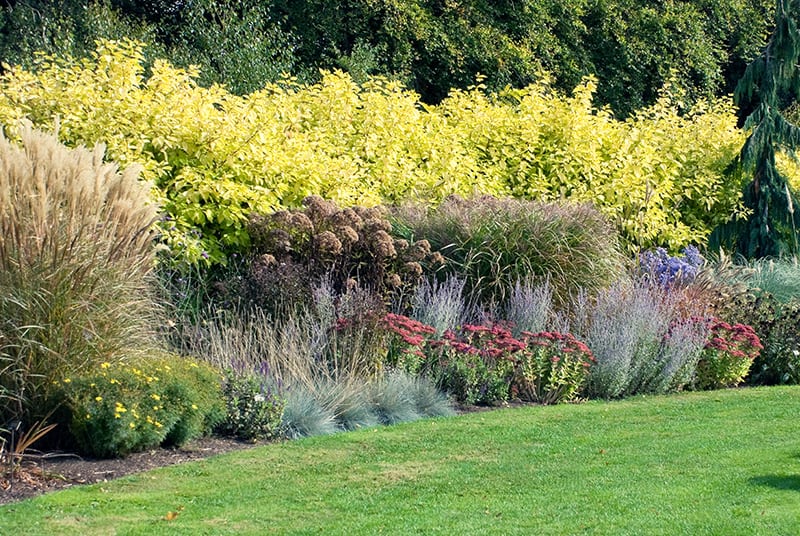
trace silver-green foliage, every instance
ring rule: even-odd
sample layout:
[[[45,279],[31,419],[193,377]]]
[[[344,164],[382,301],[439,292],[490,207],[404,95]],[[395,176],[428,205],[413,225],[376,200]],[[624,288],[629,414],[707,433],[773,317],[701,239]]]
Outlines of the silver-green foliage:
[[[574,301],[573,333],[590,347],[597,361],[591,370],[588,383],[588,394],[593,397],[612,398],[643,393],[661,393],[680,388],[690,380],[705,337],[701,326],[688,322],[678,322],[678,296],[641,280],[621,281],[602,291],[592,301],[583,293]]]
[[[282,418],[282,425],[287,436],[293,439],[312,436],[333,434],[340,430],[334,414],[330,409],[323,406],[312,393],[308,392],[305,388],[298,386],[287,393],[285,406]]]
[[[748,285],[752,288],[757,288],[772,295],[780,302],[785,304],[794,299],[800,298],[800,268],[797,257],[792,258],[772,259],[762,259],[753,261],[749,264],[750,268]]]
[[[505,309],[504,319],[508,321],[515,336],[519,336],[521,331],[527,331],[534,333],[545,331],[548,327],[552,314],[552,308],[553,290],[547,277],[541,283],[532,277],[528,277],[517,281],[509,296]]]
[[[388,373],[382,380],[371,384],[370,397],[374,409],[379,419],[382,424],[392,424],[417,420],[423,416],[418,410],[414,393],[414,379],[400,371]]]
[[[465,281],[454,275],[450,275],[442,283],[436,280],[426,279],[416,288],[412,300],[412,317],[417,320],[436,329],[440,335],[449,329],[453,329],[462,324],[468,318],[470,308],[466,302],[464,295]]]

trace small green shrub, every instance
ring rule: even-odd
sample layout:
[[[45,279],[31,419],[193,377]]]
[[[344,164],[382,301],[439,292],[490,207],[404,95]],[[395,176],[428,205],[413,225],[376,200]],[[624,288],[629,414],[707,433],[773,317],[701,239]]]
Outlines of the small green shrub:
[[[191,440],[210,434],[225,415],[225,408],[221,386],[222,378],[220,371],[202,361],[174,356],[166,356],[160,359],[146,362],[147,367],[161,367],[166,377],[163,390],[165,399],[178,413],[178,419],[169,430],[162,444],[180,446]]]
[[[225,402],[225,414],[224,418],[217,427],[217,432],[250,441],[278,438],[282,433],[281,422],[285,404],[285,400],[273,386],[269,385],[265,379],[251,372],[235,372],[229,369],[225,374],[225,379],[222,392]]]
[[[589,348],[572,335],[546,331],[537,333],[523,332],[521,339],[525,346],[514,354],[516,362],[511,392],[522,400],[548,404],[570,401],[576,397],[587,379],[591,365],[595,360]]]
[[[467,295],[474,294],[484,303],[494,302],[504,304],[512,293],[517,282],[532,278],[548,279],[553,290],[553,300],[562,304],[569,296],[582,288],[593,292],[605,287],[620,275],[623,265],[617,234],[601,214],[588,205],[541,203],[483,196],[467,200],[452,195],[436,208],[426,211],[417,206],[407,205],[395,209],[393,213],[397,229],[417,238],[427,240],[433,250],[440,252],[446,260],[437,274],[442,278],[452,274],[465,279]]]
[[[748,383],[760,385],[787,384],[800,384],[800,300],[796,299],[782,305],[779,309],[779,313],[766,336],[759,335],[764,347],[753,363],[748,378]]]
[[[736,386],[745,378],[754,360],[758,356],[762,346],[758,337],[751,326],[740,324],[730,324],[716,319],[711,322],[710,329],[711,334],[698,363],[695,384],[698,389],[715,389]]]
[[[60,392],[70,413],[70,432],[81,452],[102,458],[122,456],[166,443],[178,445],[208,432],[221,416],[222,403],[219,374],[207,365],[179,358],[166,358],[136,361],[129,364],[103,363],[92,373],[60,378]]]

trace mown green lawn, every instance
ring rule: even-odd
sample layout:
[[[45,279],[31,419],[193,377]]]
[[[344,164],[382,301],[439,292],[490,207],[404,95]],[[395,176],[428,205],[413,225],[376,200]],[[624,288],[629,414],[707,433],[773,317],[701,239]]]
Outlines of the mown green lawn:
[[[0,535],[108,534],[453,534],[642,534],[800,535],[800,387],[771,387],[547,407],[513,408],[271,445],[138,475],[99,485],[75,488],[0,508]]]

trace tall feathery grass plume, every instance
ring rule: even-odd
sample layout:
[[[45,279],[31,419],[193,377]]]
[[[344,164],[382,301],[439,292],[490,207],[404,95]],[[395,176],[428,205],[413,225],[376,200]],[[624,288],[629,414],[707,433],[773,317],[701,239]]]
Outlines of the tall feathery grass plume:
[[[16,418],[25,421],[43,417],[56,403],[58,384],[101,363],[119,361],[147,346],[153,302],[149,301],[145,277],[154,265],[153,228],[157,207],[149,203],[149,187],[138,180],[138,169],[132,166],[120,172],[116,164],[104,162],[104,147],[70,149],[59,143],[56,137],[22,125],[19,144],[0,134],[0,347],[4,348],[0,374],[0,395],[13,403],[0,405],[0,424]]]

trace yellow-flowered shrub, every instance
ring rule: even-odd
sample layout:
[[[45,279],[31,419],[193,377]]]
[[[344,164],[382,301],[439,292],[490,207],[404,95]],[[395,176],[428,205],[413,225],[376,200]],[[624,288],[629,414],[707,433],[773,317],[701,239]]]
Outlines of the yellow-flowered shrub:
[[[728,98],[701,105],[681,115],[667,96],[626,121],[618,121],[607,111],[591,107],[595,83],[589,78],[570,96],[559,95],[546,81],[489,97],[481,86],[454,92],[438,106],[423,106],[414,93],[379,77],[359,86],[345,73],[325,73],[320,82],[306,87],[288,79],[245,96],[233,95],[222,86],[199,87],[196,70],[182,70],[158,60],[146,75],[140,43],[100,42],[93,58],[79,61],[41,56],[32,71],[9,66],[0,82],[0,122],[13,132],[18,120],[26,117],[43,129],[58,126],[60,139],[70,145],[106,142],[108,156],[121,164],[140,163],[164,211],[162,237],[177,260],[224,262],[226,255],[249,247],[246,224],[249,213],[296,207],[306,195],[317,194],[343,206],[372,205],[414,198],[434,205],[452,193],[468,197],[474,194],[510,195],[538,200],[565,199],[593,203],[617,226],[630,249],[657,244],[678,247],[703,240],[713,226],[739,211],[740,178],[723,173],[743,142]]]
[[[224,405],[221,388],[222,375],[208,365],[191,359],[165,355],[136,360],[129,363],[102,363],[96,371],[61,379],[58,390],[69,412],[69,431],[80,450],[84,453],[103,458],[121,456],[165,444],[180,445],[211,431],[224,416]]]

